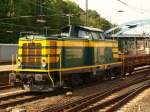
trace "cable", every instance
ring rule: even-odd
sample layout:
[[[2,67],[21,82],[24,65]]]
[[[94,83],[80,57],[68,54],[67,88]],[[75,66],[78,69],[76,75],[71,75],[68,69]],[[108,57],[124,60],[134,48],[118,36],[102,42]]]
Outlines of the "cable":
[[[55,11],[51,9],[43,6],[44,5],[36,4],[32,1],[28,0],[27,2],[28,2],[36,6],[39,6],[48,10],[53,11]]]
[[[121,0],[116,0],[119,2],[133,10],[139,13],[146,11],[145,10],[138,8],[128,4]]]
[[[116,0],[118,1],[127,6],[128,6],[126,3],[120,0]]]
[[[36,16],[32,16],[28,15],[30,16],[20,16],[14,17],[4,18],[0,19],[0,21],[5,20],[14,19],[27,18],[35,17]]]
[[[8,20],[11,19],[9,20],[13,19],[26,18],[38,17],[38,16],[42,17],[46,16],[44,17],[57,16],[66,16],[69,14],[61,13],[57,13],[59,14],[47,15],[41,15],[33,16],[31,15],[27,16],[29,15],[25,16],[11,17],[12,18],[8,17],[10,18],[4,18],[0,19],[0,21],[4,20]],[[36,6],[39,6],[44,8],[48,10],[52,10],[52,9],[42,6],[44,5],[36,4],[32,1],[28,1],[30,0],[26,1]],[[77,13],[79,14],[71,14],[73,18],[73,16],[81,15],[81,13]],[[54,11],[54,10],[53,9],[53,11]],[[84,15],[84,14],[83,13],[83,15]]]
[[[51,9],[43,6],[44,5],[36,4],[32,1],[28,1],[30,0],[26,1],[36,6],[39,6],[44,8],[50,11],[54,11],[54,10]],[[57,15],[67,15],[64,13],[57,13],[59,14],[54,14]],[[79,15],[80,14],[81,16],[81,13],[77,14],[74,15]],[[55,12],[56,12],[57,11],[55,11]]]
[[[12,26],[23,27],[35,29],[43,29],[47,27],[38,28],[36,27],[21,25],[18,25],[14,24],[1,22],[0,24],[3,24]],[[49,30],[60,30],[58,29],[52,29],[48,27],[46,28]]]
[[[0,21],[7,20],[15,19],[26,18],[35,18],[39,16],[35,16],[29,15],[30,16],[27,15],[25,16],[18,16],[14,17],[4,18],[0,19]],[[48,17],[57,16],[66,17],[70,14],[53,14],[54,15],[38,15],[41,17]],[[71,17],[77,16],[82,14],[79,14],[81,13],[77,14],[71,14],[70,13]]]

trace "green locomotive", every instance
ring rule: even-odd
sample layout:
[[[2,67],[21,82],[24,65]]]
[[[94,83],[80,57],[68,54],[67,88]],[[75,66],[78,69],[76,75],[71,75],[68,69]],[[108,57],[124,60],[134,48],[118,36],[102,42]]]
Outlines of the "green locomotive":
[[[89,81],[94,79],[98,79],[103,77],[107,78],[116,75],[120,72],[121,64],[122,64],[119,58],[118,49],[118,42],[115,40],[105,39],[103,35],[103,31],[99,29],[95,28],[80,26],[74,26],[70,25],[62,29],[61,34],[59,35],[53,35],[49,37],[43,36],[32,35],[28,35],[19,39],[18,49],[17,66],[15,70],[17,77],[19,74],[19,79],[22,84],[27,88],[28,88],[32,91],[50,91],[57,87],[64,86],[76,85],[77,86],[82,83],[85,83]]]

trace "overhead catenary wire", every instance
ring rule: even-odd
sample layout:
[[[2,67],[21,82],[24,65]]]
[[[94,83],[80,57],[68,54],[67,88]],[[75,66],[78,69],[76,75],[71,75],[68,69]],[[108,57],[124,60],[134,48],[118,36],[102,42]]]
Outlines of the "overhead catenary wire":
[[[11,23],[3,22],[2,20],[16,19],[22,18],[26,18],[30,17],[28,18],[35,17],[37,16],[33,16],[29,15],[30,16],[21,16],[9,18],[6,18],[0,19],[0,24],[4,24],[8,26],[14,26],[18,27],[29,28],[37,30],[37,29],[44,30],[44,28],[47,32],[47,30],[52,31],[60,31],[60,30],[62,27],[58,29],[54,28],[53,29],[47,26],[45,26],[38,28],[38,26],[36,27],[24,25],[20,25]],[[51,15],[40,15],[44,17],[58,16],[66,17],[69,15],[64,15],[55,14]],[[72,14],[71,17],[73,16],[77,16],[79,14]],[[64,19],[63,21],[69,21],[65,19]]]
[[[146,10],[138,8],[127,3],[121,0],[116,0],[119,2],[125,5],[131,9],[138,13],[148,13],[150,10],[150,9]],[[36,6],[39,6],[46,9],[50,11],[55,11],[52,9],[39,4],[36,4],[32,1],[27,1],[27,2],[32,4]],[[46,0],[46,2],[47,2],[47,1]]]
[[[146,10],[142,9],[142,4],[142,0],[140,2],[140,6],[141,8],[139,8],[132,6],[129,4],[128,4],[125,2],[121,0],[116,0],[123,4],[135,11],[139,13],[140,13],[141,18],[143,17],[141,16],[145,13],[148,13],[150,10],[150,9]],[[143,33],[145,29],[143,25]]]
[[[6,24],[4,25],[14,26],[23,27],[35,29],[44,29],[46,27],[41,27],[39,28],[31,26],[23,25],[19,25],[10,23],[0,22],[0,24]],[[50,30],[60,30],[58,29],[54,29],[47,27],[49,31]]]
[[[22,27],[26,28],[39,29],[44,29],[46,27],[47,28],[46,26],[45,26],[41,28],[34,27],[25,25],[20,25],[4,22],[2,21],[7,20],[5,21],[10,20],[18,19],[22,19],[26,18],[24,19],[29,18],[38,18],[39,16],[42,17],[50,17],[55,16],[68,17],[66,16],[70,15],[70,17],[77,16],[77,15],[81,15],[81,13],[77,14],[70,14],[60,13],[56,14],[56,13],[52,15],[41,15],[43,14],[39,15],[30,15],[18,16],[14,17],[2,18],[0,20],[0,24],[4,24],[10,26]],[[40,4],[36,4],[35,2],[31,1],[26,1],[34,5],[42,7],[48,10],[49,10],[53,11],[51,10],[55,11],[53,9],[46,7],[45,6]],[[59,29],[53,29],[49,28],[47,29],[50,30],[61,30]],[[68,21],[66,19],[63,21]]]
[[[40,16],[41,17],[48,17],[55,16],[59,16],[64,17],[62,16],[67,17],[69,15],[71,16],[69,17],[75,17],[73,16],[81,15],[81,13],[77,14],[70,14],[61,13],[57,13],[59,14],[47,15],[38,15],[34,16],[30,15],[20,16],[12,17],[4,18],[0,19],[0,22],[4,20],[11,20],[15,19],[28,18],[34,18],[35,16],[35,18]],[[51,9],[39,4],[34,3],[36,2],[30,1],[26,1],[34,5],[42,7],[48,10],[53,10]]]
[[[138,8],[125,2],[121,0],[116,0],[119,2],[129,8],[138,13],[145,12],[145,10]]]
[[[28,15],[24,16],[18,16],[5,18],[0,19],[0,21],[6,20],[17,19],[23,18],[27,18],[36,17],[34,16],[29,16],[31,15],[27,16]]]
[[[52,9],[39,4],[37,4],[34,2],[30,0],[27,1],[27,2],[32,4],[36,6],[39,6],[46,9],[50,11],[55,11],[53,10]]]
[[[28,18],[35,18],[39,16],[26,15],[24,16],[20,16],[12,17],[4,18],[0,19],[0,21],[7,20],[15,19]],[[52,15],[39,15],[42,17],[46,17],[59,16],[64,17],[62,16],[67,17],[67,14],[54,14]],[[75,16],[75,14],[71,14],[74,16]],[[77,14],[76,13],[76,15],[77,15]]]
[[[41,28],[37,28],[32,26],[23,25],[19,25],[5,22],[2,21],[6,20],[10,20],[24,18],[35,18],[38,16],[34,16],[30,15],[29,16],[27,15],[25,16],[20,16],[8,18],[4,18],[0,19],[0,24],[2,24],[14,26],[26,27],[36,29],[42,29],[45,27]],[[67,15],[64,15],[55,14],[51,15],[40,15],[43,17],[47,17],[56,16],[67,17]],[[57,29],[50,29],[49,27],[49,30],[59,30]],[[74,16],[76,15],[71,15],[71,17]],[[66,19],[63,21],[68,21]]]
[[[0,19],[0,22],[4,20],[11,20],[15,19],[28,18],[32,18],[40,16],[41,17],[48,17],[55,16],[59,16],[64,17],[62,16],[67,17],[68,13],[67,15],[62,13],[58,13],[60,14],[46,15],[38,15],[34,16],[30,15],[22,16],[14,17],[4,18]],[[34,5],[39,6],[48,10],[53,10],[40,4],[36,4],[35,2],[31,1],[26,1]],[[68,15],[72,15],[70,17],[76,16],[77,14],[76,15],[70,14]],[[17,26],[19,26],[18,24]],[[79,14],[78,13],[78,15],[79,15]],[[21,25],[20,24],[20,26],[21,26]]]
[[[57,12],[57,14],[49,15],[52,16],[54,15],[55,16],[64,16],[69,15],[64,13],[59,13],[56,11],[55,11],[52,9],[39,4],[37,4],[32,1],[26,1],[36,6],[41,6],[39,7],[44,8],[50,11]],[[75,15],[79,15],[80,14],[81,16],[81,13],[77,14],[74,14]],[[69,14],[72,15],[73,15],[73,14]],[[41,14],[40,16],[42,16]]]

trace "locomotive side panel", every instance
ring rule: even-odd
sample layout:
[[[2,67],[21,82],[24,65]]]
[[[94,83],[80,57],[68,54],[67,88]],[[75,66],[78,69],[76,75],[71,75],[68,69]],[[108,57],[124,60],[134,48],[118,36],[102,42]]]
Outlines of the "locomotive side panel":
[[[85,66],[85,60],[86,56],[85,58],[86,47],[89,47],[85,45],[87,43],[83,40],[63,40],[63,67],[65,68],[70,67],[74,67]]]

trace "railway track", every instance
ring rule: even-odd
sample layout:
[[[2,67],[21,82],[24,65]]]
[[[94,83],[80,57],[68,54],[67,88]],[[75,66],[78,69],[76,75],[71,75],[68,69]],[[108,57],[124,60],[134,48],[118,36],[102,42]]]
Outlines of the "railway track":
[[[51,97],[57,95],[62,94],[66,92],[66,90],[61,90],[63,91],[58,91],[47,93],[48,92],[44,93],[39,92],[41,93],[34,92],[24,91],[16,93],[3,96],[0,96],[0,110],[2,109],[6,109],[7,107],[11,107],[22,104],[29,102],[34,101],[48,97]]]
[[[9,83],[0,83],[0,88],[2,86],[9,85]]]
[[[6,96],[2,97],[0,97],[0,109],[5,109],[5,108],[14,106],[20,104],[36,100],[44,98],[50,94],[43,93],[43,94],[27,92],[21,92],[23,93],[19,93]]]
[[[146,83],[140,87],[134,89],[130,92],[125,93],[125,94],[117,96],[116,98],[112,99],[111,100],[104,103],[106,104],[107,102],[110,104],[108,106],[110,107],[105,111],[108,112],[112,112],[118,110],[120,108],[132,99],[141,92],[150,87],[150,82]],[[90,109],[88,109],[86,110],[90,111]],[[97,107],[100,107],[98,104]]]
[[[4,86],[0,86],[0,90],[3,90],[13,88],[15,86],[9,85],[2,85]]]
[[[20,98],[26,95],[29,95],[29,92],[21,92],[17,93],[18,92],[14,93],[7,95],[7,94],[3,96],[0,97],[0,109],[7,108],[7,106],[9,106],[13,104],[13,102],[16,103],[14,101],[16,100],[13,100],[18,98],[16,97],[20,97]]]
[[[147,88],[150,87],[150,82],[147,82],[140,86],[138,86],[135,88],[131,90],[124,93],[120,94],[117,95],[112,98],[108,99],[110,98],[106,98],[105,101],[101,101],[92,105],[87,107],[88,108],[85,108],[79,112],[92,112],[97,111],[110,112],[117,111],[118,109],[129,101],[142,91]],[[112,96],[113,95],[109,96],[112,97]],[[73,110],[72,108],[71,110]]]
[[[47,97],[51,96],[53,95],[51,94],[56,95],[56,93],[44,94],[35,94],[27,92],[23,93],[22,93],[11,95],[4,97],[0,97],[0,109],[6,109],[4,108],[15,106],[19,104],[23,104],[24,103],[33,101]],[[41,111],[43,112],[44,110],[45,112],[50,111],[50,112],[53,111],[54,111],[54,112],[58,110],[58,111],[60,110],[65,110],[67,106],[68,104],[64,104],[62,104],[66,106],[64,109],[62,108],[64,107],[59,105],[59,106],[54,105],[53,107],[48,109],[49,110],[45,109]],[[75,106],[79,105],[74,103],[75,102],[71,102],[71,103],[69,102],[72,108],[73,107],[72,105],[77,105]],[[143,79],[138,80],[134,83],[138,82],[136,83],[146,80],[144,77]],[[80,99],[81,101],[76,100],[78,101],[77,102],[81,103],[82,100],[83,101],[85,102],[85,99]],[[87,97],[87,100],[92,98],[93,96],[93,95],[89,95],[92,97]],[[102,94],[102,93],[97,93],[94,95]],[[133,82],[128,85],[130,85],[134,84]],[[116,92],[118,90],[120,90],[116,88]],[[126,87],[127,87],[127,85],[123,86]],[[105,92],[103,92],[104,95]],[[111,94],[110,92],[109,95]],[[115,91],[114,89],[113,91]],[[121,90],[121,87],[120,88]]]
[[[8,83],[0,83],[0,90],[3,90],[13,88],[15,86],[13,86]]]
[[[99,92],[82,98],[72,101],[61,104],[55,105],[51,107],[49,107],[45,109],[41,110],[41,112],[64,112],[62,111],[69,112],[75,112],[79,111],[88,112],[94,111],[102,109],[102,107],[109,107],[111,105],[112,107],[107,111],[110,112],[112,111],[110,110],[115,110],[117,108],[128,100],[123,100],[125,99],[129,98],[128,97],[136,94],[143,89],[147,87],[149,87],[150,79],[150,77],[143,77],[143,78],[135,80],[135,81],[128,84],[125,84],[119,87],[107,90],[103,92]],[[130,90],[125,92],[128,88],[132,88],[133,89],[129,89]],[[107,98],[111,96],[117,96],[112,98]],[[112,106],[112,104],[113,102],[113,105],[115,101],[115,105]],[[99,106],[99,105],[103,105],[104,106]],[[103,103],[101,102],[102,100],[103,102]],[[123,92],[120,91],[124,91],[124,92]],[[120,93],[118,92],[122,92],[121,93]],[[118,102],[121,101],[123,102]],[[115,95],[116,94],[118,95]]]

